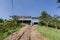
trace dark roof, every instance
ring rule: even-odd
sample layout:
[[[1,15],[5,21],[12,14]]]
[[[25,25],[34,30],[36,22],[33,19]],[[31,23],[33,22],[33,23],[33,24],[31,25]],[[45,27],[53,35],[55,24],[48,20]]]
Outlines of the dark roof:
[[[18,16],[18,18],[31,18],[31,16]]]
[[[19,18],[29,18],[34,19],[38,19],[38,17],[26,16],[16,16]]]

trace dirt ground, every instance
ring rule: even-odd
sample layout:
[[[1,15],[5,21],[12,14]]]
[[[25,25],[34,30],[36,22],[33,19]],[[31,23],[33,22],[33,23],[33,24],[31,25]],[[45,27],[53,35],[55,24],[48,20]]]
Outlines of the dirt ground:
[[[4,40],[49,40],[43,36],[38,32],[36,28],[38,27],[32,26],[27,26],[23,28],[19,31],[15,33],[10,37],[10,36]],[[22,34],[23,34],[23,35],[22,36]],[[13,39],[10,39],[11,38]]]
[[[36,28],[38,28],[33,26],[31,29],[31,40],[49,40],[43,36],[38,32]]]

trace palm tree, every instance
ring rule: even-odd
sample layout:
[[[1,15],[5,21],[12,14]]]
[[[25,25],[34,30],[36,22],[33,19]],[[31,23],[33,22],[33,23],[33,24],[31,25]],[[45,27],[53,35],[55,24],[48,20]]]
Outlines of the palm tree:
[[[58,3],[60,3],[60,0],[57,0]]]
[[[51,18],[52,17],[48,14],[46,13],[48,12],[44,11],[40,14],[42,15],[39,17],[40,23],[42,20],[43,24],[44,22],[47,27],[48,27],[49,22]]]
[[[47,23],[45,21],[46,15],[47,15],[45,11],[44,10],[41,14],[40,18],[39,16],[39,21],[45,23]]]
[[[60,0],[57,0],[57,3],[60,3]],[[60,6],[57,7],[60,8]]]

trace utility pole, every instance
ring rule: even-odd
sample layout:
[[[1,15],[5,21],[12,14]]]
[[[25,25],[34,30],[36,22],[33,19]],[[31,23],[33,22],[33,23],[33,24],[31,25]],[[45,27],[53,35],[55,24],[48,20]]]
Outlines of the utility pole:
[[[13,0],[12,1],[12,14],[14,14],[13,5]]]
[[[13,0],[11,0],[11,3],[12,7],[11,5],[12,9],[12,14],[14,14],[13,5]],[[8,40],[12,40],[13,31],[13,27],[11,30],[12,30],[10,37],[10,39]]]

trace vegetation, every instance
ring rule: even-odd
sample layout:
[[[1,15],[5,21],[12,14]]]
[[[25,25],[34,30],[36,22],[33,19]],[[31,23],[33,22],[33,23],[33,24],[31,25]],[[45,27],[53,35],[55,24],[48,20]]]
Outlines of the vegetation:
[[[57,0],[57,3],[60,3],[60,0]],[[60,6],[57,7],[60,8]]]
[[[60,30],[58,29],[56,30],[53,28],[43,26],[39,26],[37,29],[40,33],[51,40],[60,40]]]
[[[46,37],[50,38],[50,40],[60,40],[60,16],[56,15],[52,16],[45,11],[44,10],[41,14],[41,16],[39,16],[39,27],[37,29],[41,34],[42,32],[42,36],[43,35]],[[55,30],[55,28],[56,28],[56,29]]]
[[[0,19],[0,40],[2,40],[11,34],[15,32],[21,28],[21,27],[25,25],[17,22],[18,20],[17,16],[13,15],[12,17],[11,15],[12,19],[10,20],[6,20]]]
[[[60,0],[57,0],[58,3],[60,3]]]
[[[56,28],[60,28],[60,19],[59,21],[60,16],[56,15],[52,16],[46,12],[44,10],[41,14],[41,16],[39,16],[39,25],[43,26],[41,25],[43,25],[47,27],[52,27],[58,29]]]
[[[3,19],[0,19],[0,23],[4,22],[3,21]]]

